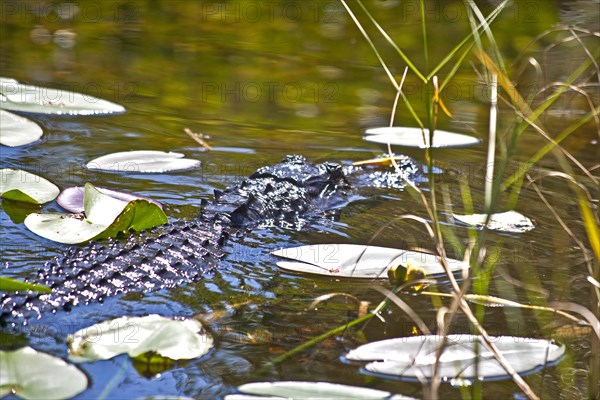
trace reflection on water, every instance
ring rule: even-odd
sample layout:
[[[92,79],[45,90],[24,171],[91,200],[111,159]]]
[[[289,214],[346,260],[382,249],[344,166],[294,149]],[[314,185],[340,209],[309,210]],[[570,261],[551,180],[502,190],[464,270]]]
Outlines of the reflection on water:
[[[388,124],[395,92],[368,45],[339,2],[326,0],[264,2],[252,0],[206,1],[54,1],[3,1],[1,5],[0,46],[0,74],[27,83],[76,91],[125,105],[127,114],[102,118],[29,117],[46,129],[42,141],[22,148],[2,148],[2,166],[27,169],[65,187],[93,180],[97,185],[137,192],[162,202],[172,218],[191,218],[199,212],[200,199],[236,182],[264,164],[278,161],[287,153],[301,153],[314,161],[329,160],[347,163],[379,153],[379,148],[360,139],[364,128]],[[149,380],[138,375],[126,357],[82,366],[94,381],[81,398],[96,398],[114,378],[121,381],[109,398],[179,393],[196,398],[217,398],[243,382],[264,379],[309,379],[370,386],[420,397],[421,385],[368,380],[357,373],[357,367],[340,364],[336,357],[363,340],[349,332],[342,339],[330,340],[256,377],[256,371],[274,356],[356,316],[354,305],[336,300],[311,313],[305,309],[316,296],[341,290],[376,304],[382,297],[361,285],[279,273],[267,252],[281,246],[314,243],[367,243],[390,216],[410,213],[426,216],[422,204],[405,192],[369,191],[333,221],[319,221],[301,232],[266,227],[228,244],[229,257],[223,268],[200,282],[173,290],[133,296],[46,317],[35,324],[29,340],[34,347],[63,356],[65,334],[104,319],[125,314],[213,315],[209,325],[219,339],[216,349],[203,359],[177,364],[175,368]],[[578,43],[585,43],[597,56],[598,8],[595,1],[555,2],[515,1],[493,25],[496,40],[520,89],[539,103],[552,91],[552,83],[564,81],[589,56]],[[499,260],[490,293],[522,302],[545,304],[546,298],[591,306],[583,255],[530,188],[523,188],[517,209],[537,222],[536,230],[521,236],[491,233],[488,251]],[[488,90],[468,61],[441,93],[454,118],[440,117],[439,128],[487,137]],[[202,171],[155,175],[90,174],[82,166],[91,159],[107,153],[136,149],[176,151],[203,161]],[[473,148],[442,151],[437,156],[444,173],[438,176],[446,204],[441,208],[444,226],[452,225],[451,212],[463,212],[459,180],[466,179],[476,205],[482,203],[486,145]],[[3,275],[28,277],[62,248],[37,238],[2,212],[2,249]],[[422,48],[418,1],[374,0],[364,4],[419,69],[427,70]],[[469,32],[466,9],[459,1],[426,1],[430,69]],[[573,333],[560,337],[569,346],[571,358],[552,371],[528,378],[528,382],[543,395],[561,392],[568,396],[568,386],[585,387],[585,377],[576,371],[586,368],[589,340]],[[486,320],[490,333],[550,337],[559,334],[550,325],[553,315],[501,309],[489,310]],[[590,103],[598,105],[598,77],[590,72],[579,86],[589,95],[569,94],[550,109],[545,121],[555,135],[590,111]],[[545,178],[537,182],[576,235],[585,237],[576,202],[561,181]],[[416,224],[397,222],[385,230],[372,244],[432,248],[428,235]],[[598,129],[589,123],[562,144],[587,167],[598,161]],[[395,309],[365,328],[367,340],[413,334],[413,322]],[[508,174],[519,172],[533,153],[548,142],[532,131],[526,133],[508,168]],[[357,8],[357,14],[398,79],[406,65]],[[423,116],[428,89],[410,72],[403,88],[418,114]],[[437,305],[429,299],[405,298],[430,326],[435,327]],[[510,398],[517,391],[511,382],[486,383],[483,393]],[[205,153],[183,133],[185,127],[208,136],[214,151]],[[537,178],[560,167],[548,157],[530,173]],[[501,105],[500,132],[510,130],[513,112]],[[395,118],[398,124],[413,125],[409,110],[401,105]],[[468,322],[459,316],[455,332],[471,331]],[[443,386],[443,398],[461,397],[460,391]],[[267,331],[270,342],[252,341],[252,335]],[[456,230],[458,243],[467,244],[467,231]],[[574,26],[553,31],[531,40],[557,24]],[[497,1],[480,1],[486,15]],[[408,149],[407,154],[423,162],[423,154]],[[438,72],[442,80],[452,64]]]

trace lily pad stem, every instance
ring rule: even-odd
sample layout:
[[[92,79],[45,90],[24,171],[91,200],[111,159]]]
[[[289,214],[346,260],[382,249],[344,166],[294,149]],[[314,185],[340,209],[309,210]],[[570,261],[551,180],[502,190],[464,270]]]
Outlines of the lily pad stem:
[[[368,320],[375,316],[385,308],[389,302],[388,298],[386,298],[371,312],[348,323],[337,327],[326,332],[318,336],[307,342],[303,343],[282,355],[277,357],[261,368],[258,372],[259,375],[264,372],[269,367],[280,363],[316,344],[328,338],[344,331],[350,328]]]

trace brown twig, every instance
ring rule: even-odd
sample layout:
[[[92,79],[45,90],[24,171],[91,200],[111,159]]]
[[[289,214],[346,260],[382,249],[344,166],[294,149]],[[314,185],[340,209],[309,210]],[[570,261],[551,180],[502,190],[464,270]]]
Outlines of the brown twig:
[[[200,134],[194,132],[188,128],[184,128],[184,132],[189,136],[195,141],[201,145],[205,150],[212,150],[212,147],[202,138]]]

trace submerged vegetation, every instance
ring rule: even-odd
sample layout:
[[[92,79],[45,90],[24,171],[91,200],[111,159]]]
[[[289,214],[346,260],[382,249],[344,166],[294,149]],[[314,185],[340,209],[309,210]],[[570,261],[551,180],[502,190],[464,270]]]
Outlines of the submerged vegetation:
[[[600,241],[598,211],[600,165],[580,160],[563,145],[585,125],[600,131],[598,32],[575,27],[556,27],[537,36],[511,66],[500,45],[494,27],[511,6],[508,0],[500,1],[485,14],[474,1],[464,0],[468,29],[464,36],[436,44],[430,38],[426,1],[414,1],[418,35],[406,28],[407,38],[396,37],[370,12],[371,3],[358,0],[337,0],[362,37],[356,47],[370,47],[383,69],[381,76],[389,80],[394,102],[389,104],[390,126],[367,128],[364,140],[385,145],[388,158],[369,162],[396,169],[399,181],[405,179],[395,156],[410,147],[425,165],[422,183],[406,181],[403,196],[409,196],[420,206],[410,212],[387,216],[367,243],[288,246],[270,253],[289,260],[269,259],[280,267],[264,274],[295,273],[313,290],[322,286],[336,290],[320,296],[294,288],[296,280],[274,291],[286,312],[274,316],[274,326],[294,325],[287,301],[301,303],[302,335],[285,337],[283,344],[257,327],[257,309],[271,306],[271,298],[242,278],[211,275],[215,289],[193,297],[193,290],[175,290],[173,296],[199,308],[206,303],[211,311],[183,321],[151,315],[143,318],[120,316],[53,339],[70,345],[71,362],[107,360],[125,353],[149,369],[149,376],[181,365],[173,360],[203,358],[198,364],[202,373],[216,369],[214,380],[224,378],[228,399],[250,399],[254,396],[368,398],[447,398],[449,393],[465,398],[484,398],[489,381],[512,379],[517,388],[508,390],[516,397],[545,398],[545,374],[554,375],[566,399],[573,385],[580,387],[574,396],[600,397]],[[79,243],[144,230],[167,222],[168,208],[148,198],[98,188],[90,183],[63,191],[57,203],[76,214],[41,214],[25,208],[23,201],[37,205],[53,201],[60,191],[52,182],[22,170],[7,168],[2,170],[3,209],[16,200],[27,217],[13,217],[39,235],[64,243]],[[540,228],[540,222],[528,217],[526,204],[534,198],[544,204],[570,247],[578,252],[577,262],[567,268],[573,281],[551,285],[535,267],[513,272],[499,264],[502,242]],[[11,373],[1,373],[0,394],[13,393],[26,398],[40,398],[50,390],[54,397],[67,398],[85,390],[89,383],[84,373],[61,360],[27,347],[11,352],[1,352],[2,362]],[[124,112],[126,108],[97,98],[50,89],[71,99],[71,103],[41,104],[36,101],[18,101],[21,93],[37,88],[3,77],[0,106],[13,111],[62,115],[95,115]],[[88,170],[151,174],[200,168],[200,162],[179,152],[145,151],[110,152],[85,164]],[[465,68],[472,68],[478,78],[471,84],[485,94],[477,100],[489,106],[489,132],[456,133],[440,129],[467,105],[449,103],[446,95]],[[340,362],[369,376],[356,386],[377,386],[380,390],[342,385],[349,379],[332,382],[306,382],[281,379],[283,364],[300,358],[299,367],[309,369],[322,354],[315,346],[329,347],[327,364]],[[482,138],[488,148],[481,187],[463,175],[447,181],[444,153],[458,147],[478,144]],[[2,111],[1,144],[13,147],[37,142],[46,126]],[[559,78],[548,78],[544,56],[562,46],[583,55],[579,64]],[[412,237],[392,248],[373,245],[392,229],[426,239],[425,244]],[[45,287],[0,276],[0,290],[48,292]],[[568,198],[578,224],[572,227],[561,211],[561,199],[540,186],[544,181]],[[569,347],[575,335],[587,354],[584,374],[575,367]],[[232,354],[241,341],[261,355],[249,368]],[[37,362],[48,388],[36,387],[27,376],[13,373]],[[223,341],[213,341],[215,327],[225,327],[246,310],[249,315],[242,328],[223,332]],[[411,35],[422,40],[422,54],[410,55],[401,43]],[[573,303],[567,293],[572,289],[589,291],[588,303]],[[227,279],[240,286],[224,304],[221,287]],[[107,397],[120,377],[127,358],[98,397]],[[229,382],[221,372],[229,368],[249,371]],[[398,388],[396,379],[418,383],[410,394]],[[536,328],[519,330],[509,326],[532,318]],[[396,329],[397,312],[406,317],[411,329]],[[510,168],[516,155],[529,160],[515,172]],[[578,114],[556,123],[557,113],[568,114],[573,103]],[[435,65],[431,53],[445,45],[445,56]],[[312,316],[332,319],[327,327],[311,323]],[[381,336],[392,335],[393,339],[371,340],[370,330],[377,330]],[[187,131],[205,150],[212,149],[200,136]],[[310,381],[332,380],[338,376],[321,377],[316,369]],[[167,94],[160,99],[175,108],[181,105]],[[426,90],[415,95],[405,88],[421,85]],[[527,143],[545,141],[530,155]],[[179,308],[157,309],[165,313],[190,312]],[[141,330],[143,341],[126,341]],[[309,115],[315,110],[298,108],[297,115]],[[53,371],[64,376],[53,385]],[[546,168],[548,158],[561,169]],[[232,353],[229,359],[214,348]],[[305,241],[315,240],[296,232]]]

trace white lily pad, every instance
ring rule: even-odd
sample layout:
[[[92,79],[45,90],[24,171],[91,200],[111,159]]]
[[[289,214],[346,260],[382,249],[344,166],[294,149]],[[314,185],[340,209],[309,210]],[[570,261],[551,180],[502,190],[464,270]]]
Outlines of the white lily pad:
[[[43,204],[53,200],[59,195],[60,189],[49,181],[39,176],[20,169],[6,169],[0,169],[0,196],[9,200],[18,201],[36,204]]]
[[[523,215],[515,211],[508,211],[501,213],[496,213],[492,214],[487,225],[487,229],[507,232],[520,233],[529,231],[533,229],[534,225],[530,219]],[[475,226],[481,229],[484,225],[487,218],[487,214],[475,214],[465,215],[453,214],[453,217],[458,220],[469,225]]]
[[[424,133],[420,128],[408,127],[381,127],[377,128],[372,128],[364,131],[368,135],[362,138],[367,141],[383,144],[387,144],[410,147],[423,148],[429,147],[429,130],[425,128]],[[442,148],[459,147],[477,144],[480,140],[472,136],[441,130],[435,130],[433,140],[433,148]]]
[[[164,357],[174,360],[198,358],[207,353],[213,346],[213,339],[204,329],[201,323],[196,320],[176,320],[156,315],[150,315],[142,317],[123,317],[99,323],[78,331],[67,337],[69,348],[70,359],[76,362],[85,362],[108,359],[125,353],[132,357],[136,357],[149,352],[154,352]]]
[[[90,169],[104,170],[134,173],[160,173],[179,170],[185,170],[199,167],[201,162],[198,160],[184,158],[184,154],[174,152],[152,151],[130,151],[126,152],[118,152],[99,157],[89,162],[86,167]]]
[[[18,81],[12,78],[2,77],[0,77],[0,84],[17,83],[18,83]]]
[[[104,115],[125,112],[125,108],[120,105],[88,95],[51,88],[28,85],[21,84],[14,80],[5,78],[0,80],[0,108],[13,111],[47,114],[64,115]]]
[[[278,262],[277,264],[280,268],[291,271],[338,277],[372,279],[381,278],[388,279],[388,270],[392,261],[398,262],[405,268],[410,261],[411,266],[421,268],[428,275],[435,275],[444,274],[445,271],[439,262],[439,257],[428,253],[373,246],[346,244],[323,244],[281,249],[276,251],[271,254],[280,257],[299,261],[301,262]],[[468,264],[458,260],[446,259],[451,271],[459,271],[468,268]]]
[[[86,183],[84,204],[85,216],[79,214],[41,213],[33,213],[28,215],[24,222],[28,229],[40,236],[58,242],[68,244],[82,243],[90,240],[117,236],[121,232],[126,232],[133,230],[137,232],[166,223],[168,220],[162,209],[155,204],[139,199],[128,202],[117,199],[98,191],[93,185]]]
[[[258,382],[245,384],[238,387],[238,390],[243,394],[234,394],[226,396],[224,400],[243,400],[276,399],[302,400],[313,399],[350,400],[354,399],[361,400],[410,400],[414,398],[374,389],[323,382],[293,381],[282,381],[280,382]]]
[[[14,351],[0,351],[0,397],[13,393],[24,399],[65,399],[73,397],[86,389],[88,384],[87,376],[75,366],[67,364],[64,360],[35,350],[30,347],[25,347]]]
[[[370,362],[364,368],[367,372],[380,375],[397,377],[406,380],[416,381],[421,377],[431,380],[434,370],[436,349],[440,343],[442,337],[435,335],[398,338],[379,341],[367,344],[350,351],[344,358],[350,361],[363,361]],[[495,358],[482,338],[476,335],[457,334],[446,337],[448,341],[440,360],[439,370],[442,381],[448,381],[453,379],[484,380],[494,380],[511,378]],[[564,355],[565,347],[559,346],[548,340],[517,337],[501,336],[490,339],[517,373],[523,375],[532,373],[547,365],[553,365]]]
[[[79,186],[75,186],[64,189],[58,196],[56,200],[59,205],[65,209],[73,213],[84,213],[84,199],[85,187]],[[121,201],[129,202],[135,200],[145,200],[156,205],[162,209],[162,204],[150,198],[136,195],[124,192],[115,191],[110,189],[100,187],[96,187],[97,190],[106,195]]]
[[[83,243],[98,237],[103,232],[108,229],[108,225],[92,223],[83,216],[78,214],[44,213],[31,213],[26,217],[24,222],[27,228],[37,235],[56,242],[67,244],[74,244]]]
[[[28,119],[9,112],[2,109],[0,109],[0,144],[11,147],[14,147],[26,145],[36,141],[42,136],[43,132],[42,128],[34,122]]]

